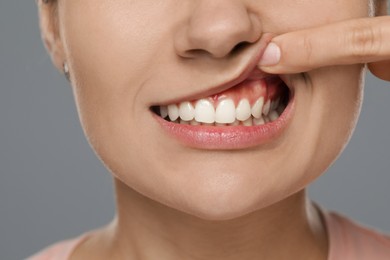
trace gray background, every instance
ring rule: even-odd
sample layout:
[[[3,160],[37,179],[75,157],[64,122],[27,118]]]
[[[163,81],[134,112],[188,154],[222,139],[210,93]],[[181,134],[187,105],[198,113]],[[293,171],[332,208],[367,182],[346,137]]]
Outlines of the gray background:
[[[111,181],[109,175],[89,147],[79,124],[70,87],[62,76],[53,68],[41,42],[35,5],[35,1],[13,1],[0,1],[0,259],[21,259],[55,241],[76,236],[81,233],[107,223],[114,215],[114,204]],[[359,123],[351,142],[341,157],[324,176],[311,186],[310,191],[311,197],[325,207],[340,211],[360,222],[384,231],[390,232],[390,154],[390,84],[376,79],[368,75],[365,101]]]

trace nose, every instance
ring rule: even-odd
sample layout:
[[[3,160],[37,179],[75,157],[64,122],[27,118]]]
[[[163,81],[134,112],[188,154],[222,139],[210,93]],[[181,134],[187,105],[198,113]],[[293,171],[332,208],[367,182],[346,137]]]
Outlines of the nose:
[[[175,36],[174,43],[176,52],[179,56],[187,58],[193,58],[206,55],[215,58],[224,58],[236,52],[251,43],[255,42],[261,37],[262,31],[261,21],[255,13],[249,11],[248,7],[242,1],[232,0],[199,0],[193,2],[193,7],[186,20],[179,28]]]

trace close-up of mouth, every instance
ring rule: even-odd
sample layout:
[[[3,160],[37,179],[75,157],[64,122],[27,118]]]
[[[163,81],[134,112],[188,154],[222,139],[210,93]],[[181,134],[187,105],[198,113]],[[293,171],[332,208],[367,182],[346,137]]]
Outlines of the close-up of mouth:
[[[150,108],[154,116],[160,124],[170,135],[192,147],[204,149],[240,149],[247,148],[262,144],[272,140],[283,132],[292,115],[294,95],[291,87],[287,85],[282,76],[265,74],[256,67],[245,76],[242,80],[221,92],[199,98],[186,100],[186,99],[163,105],[155,105]]]
[[[171,104],[152,107],[152,111],[157,115],[167,121],[178,124],[197,126],[201,125],[208,126],[254,126],[263,125],[277,120],[284,111],[288,104],[291,96],[289,88],[279,76],[274,75],[261,78],[251,77],[223,92],[195,100],[184,100],[178,103]]]

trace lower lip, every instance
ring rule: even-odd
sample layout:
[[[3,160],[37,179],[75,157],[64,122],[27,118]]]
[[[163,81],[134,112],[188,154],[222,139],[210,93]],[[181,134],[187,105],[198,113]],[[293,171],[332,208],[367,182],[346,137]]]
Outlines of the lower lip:
[[[156,119],[163,129],[163,130],[186,146],[199,149],[216,150],[233,150],[244,149],[262,145],[277,139],[282,134],[289,124],[291,120],[295,106],[294,97],[291,97],[288,105],[280,117],[276,120],[272,122],[257,126],[196,126],[179,124],[170,122],[153,113],[154,118]]]

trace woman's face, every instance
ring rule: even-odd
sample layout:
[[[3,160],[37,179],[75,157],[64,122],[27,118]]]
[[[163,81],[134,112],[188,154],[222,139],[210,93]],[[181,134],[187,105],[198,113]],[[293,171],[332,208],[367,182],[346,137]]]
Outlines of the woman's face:
[[[300,190],[326,170],[346,144],[356,123],[362,96],[362,65],[334,66],[296,75],[280,75],[288,88],[276,88],[276,96],[286,100],[288,107],[276,121],[259,127],[251,126],[183,126],[163,120],[154,112],[158,107],[189,102],[195,107],[199,99],[210,100],[203,105],[213,107],[230,97],[236,107],[241,100],[246,98],[252,107],[258,98],[271,99],[272,83],[263,83],[279,79],[264,78],[255,67],[269,37],[267,33],[276,34],[347,19],[370,16],[369,1],[359,0],[336,1],[308,0],[291,1],[287,0],[166,0],[162,1],[140,0],[95,1],[59,0],[58,5],[59,31],[65,60],[69,63],[75,97],[82,124],[89,141],[98,155],[116,178],[146,196],[181,211],[207,219],[227,219],[243,215],[279,201]],[[208,114],[202,110],[196,110],[199,121],[207,121]],[[242,81],[240,90],[230,88]],[[283,111],[282,104],[276,110]]]

